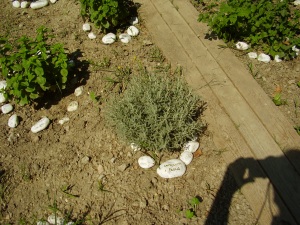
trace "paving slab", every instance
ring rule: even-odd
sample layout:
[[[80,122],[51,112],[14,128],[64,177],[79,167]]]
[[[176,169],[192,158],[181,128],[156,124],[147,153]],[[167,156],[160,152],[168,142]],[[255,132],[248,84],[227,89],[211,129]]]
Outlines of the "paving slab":
[[[214,142],[219,149],[226,149],[222,156],[228,164],[249,203],[256,214],[260,224],[272,224],[276,219],[285,221],[291,224],[300,224],[300,214],[298,213],[300,206],[300,138],[289,122],[275,106],[244,66],[229,49],[218,47],[225,44],[220,40],[213,40],[205,39],[208,29],[205,24],[197,22],[198,12],[187,0],[139,0],[141,15],[157,46],[161,49],[168,60],[174,65],[178,64],[182,66],[185,77],[190,85],[208,104],[204,117],[213,135]],[[245,178],[246,171],[250,172]]]

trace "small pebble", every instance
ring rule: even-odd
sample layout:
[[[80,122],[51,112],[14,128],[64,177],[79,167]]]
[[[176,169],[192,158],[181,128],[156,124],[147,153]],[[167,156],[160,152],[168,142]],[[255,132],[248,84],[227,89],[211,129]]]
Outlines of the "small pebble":
[[[282,61],[279,56],[280,55],[275,55],[274,60],[277,62],[281,62]]]
[[[116,158],[114,157],[110,159],[110,162],[113,163],[116,161]]]
[[[61,125],[62,125],[70,120],[69,117],[64,117],[57,122]]]
[[[89,38],[92,39],[96,39],[96,35],[92,32],[91,31],[88,35]]]
[[[77,110],[78,109],[78,105],[79,105],[77,101],[74,101],[70,102],[70,103],[67,108],[67,111],[72,112]]]
[[[122,172],[124,172],[129,166],[129,164],[123,164],[119,166],[118,165],[118,170]]]
[[[149,40],[143,40],[143,45],[148,46],[153,45],[153,43]]]
[[[86,156],[84,156],[81,160],[82,165],[83,164],[87,164],[90,160],[90,157]]]
[[[139,33],[138,27],[137,29],[135,26],[131,26],[127,29],[127,33],[131,36],[137,36]]]
[[[83,31],[90,31],[91,29],[91,27],[89,23],[84,23],[82,27]]]
[[[101,174],[104,172],[104,169],[102,165],[98,165],[97,168],[98,173]]]
[[[155,165],[155,161],[152,157],[148,156],[142,156],[138,159],[138,163],[141,168],[147,169],[153,167]]]
[[[0,81],[0,90],[4,89],[3,90],[6,88],[7,84],[5,80],[1,80],[3,81]],[[6,100],[6,99],[3,93],[0,93],[0,103],[4,103]]]
[[[249,52],[248,55],[249,58],[256,59],[257,57],[257,53],[255,52]]]
[[[1,109],[3,114],[5,114],[9,113],[13,110],[13,106],[10,104],[6,104],[2,106]]]
[[[50,125],[50,120],[46,117],[44,117],[41,119],[31,127],[31,131],[34,133],[40,132],[41,131],[48,127],[49,123]]]
[[[17,115],[15,114],[14,114],[9,118],[8,122],[8,126],[12,128],[13,128],[17,127],[19,123],[19,119]]]
[[[83,86],[79,86],[81,87],[77,87],[74,92],[75,96],[77,96],[77,97],[81,95],[83,92]]]

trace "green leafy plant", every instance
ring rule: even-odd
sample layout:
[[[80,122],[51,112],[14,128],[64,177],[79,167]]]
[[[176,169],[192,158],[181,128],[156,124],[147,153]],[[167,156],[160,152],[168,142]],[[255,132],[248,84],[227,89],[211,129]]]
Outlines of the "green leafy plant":
[[[196,212],[199,204],[201,203],[202,199],[201,197],[197,196],[192,198],[188,201],[188,207],[189,205],[188,209],[184,210],[179,210],[179,212],[183,212],[185,217],[189,219],[193,219],[191,218],[196,217]]]
[[[1,37],[0,42],[0,65],[2,69],[2,75],[7,83],[7,88],[3,91],[6,98],[13,98],[18,103],[22,105],[27,104],[43,96],[47,92],[56,92],[65,89],[68,77],[68,55],[66,54],[62,44],[48,44],[47,41],[51,36],[47,33],[47,29],[43,27],[37,28],[37,35],[35,39],[24,36],[20,38],[15,42],[11,43],[5,38]]]
[[[282,99],[282,97],[281,93],[276,93],[273,98],[272,100],[276,106],[278,106],[286,104],[286,100]]]
[[[116,132],[121,138],[129,143],[134,143],[146,150],[176,150],[181,148],[186,141],[203,132],[204,126],[200,119],[200,115],[203,109],[203,103],[198,96],[193,94],[190,90],[188,86],[181,77],[177,76],[172,77],[161,74],[150,74],[146,72],[132,78],[122,96],[119,95],[109,100],[106,106],[105,112],[105,116],[108,122],[115,128]]]
[[[115,29],[121,26],[128,21],[129,21],[130,11],[132,7],[132,3],[131,0],[79,0],[81,4],[81,15],[85,18],[89,18],[91,22],[92,22],[103,31],[105,32],[109,30]]]
[[[296,9],[292,9],[293,6],[289,4],[290,0],[278,0],[274,1],[262,0],[229,0],[221,3],[219,7],[219,11],[208,11],[199,15],[199,21],[209,22],[208,23],[214,33],[227,42],[230,41],[245,41],[250,44],[254,48],[258,48],[273,57],[278,54],[280,58],[290,59],[296,56],[296,52],[292,50],[292,46],[300,46],[299,30],[300,26],[299,22],[300,16],[300,12]]]

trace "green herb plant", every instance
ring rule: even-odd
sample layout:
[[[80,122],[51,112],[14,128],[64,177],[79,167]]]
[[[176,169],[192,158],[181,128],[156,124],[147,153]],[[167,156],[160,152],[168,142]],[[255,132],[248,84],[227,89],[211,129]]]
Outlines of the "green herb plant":
[[[184,81],[182,77],[176,76],[171,77],[164,74],[150,74],[146,72],[131,78],[123,94],[110,98],[105,107],[105,118],[115,130],[119,137],[128,143],[134,143],[147,151],[176,150],[180,149],[187,140],[191,140],[194,136],[202,133],[205,128],[200,118],[201,111],[203,110],[203,103],[198,96],[192,93],[188,86]]]
[[[115,29],[125,24],[129,19],[130,13],[132,6],[132,0],[79,0],[81,4],[81,14],[85,19],[87,18],[104,32]]]
[[[273,1],[265,0],[229,0],[220,3],[218,12],[215,9],[216,5],[214,5],[204,13],[199,14],[199,21],[207,22],[213,32],[217,34],[217,36],[227,42],[245,41],[251,45],[251,47],[256,48],[270,55],[274,58],[276,54],[281,58],[288,60],[292,58],[296,57],[296,52],[292,50],[293,46],[300,47],[300,40],[299,31],[300,25],[299,21],[300,17],[300,12],[291,5],[289,0],[277,0]]]
[[[183,212],[185,217],[188,219],[192,219],[192,218],[196,217],[196,212],[198,208],[198,205],[201,203],[202,199],[203,198],[201,198],[197,196],[192,198],[188,201],[188,209],[184,210],[185,209],[179,210],[179,212]]]
[[[276,93],[273,98],[272,100],[276,106],[285,105],[286,104],[286,100],[284,99],[282,99],[282,94],[280,93]]]
[[[48,33],[46,28],[42,27],[37,29],[37,36],[33,39],[26,36],[21,37],[16,42],[10,43],[5,37],[0,37],[0,65],[2,69],[2,77],[7,81],[7,88],[3,91],[6,98],[14,98],[15,101],[21,105],[27,104],[43,96],[47,92],[61,92],[62,89],[65,89],[68,77],[68,56],[64,49],[62,44],[59,43],[50,45],[46,41],[51,37]]]

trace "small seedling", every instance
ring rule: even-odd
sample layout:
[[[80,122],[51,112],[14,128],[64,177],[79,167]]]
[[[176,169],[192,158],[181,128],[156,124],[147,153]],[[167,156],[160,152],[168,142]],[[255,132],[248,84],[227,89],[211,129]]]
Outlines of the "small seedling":
[[[95,92],[91,91],[89,93],[90,98],[94,103],[98,103],[100,100],[100,96],[96,95]]]
[[[254,68],[252,63],[251,62],[247,64],[248,68],[250,72],[253,77],[257,77],[258,73],[258,71],[254,71]]]
[[[273,98],[272,100],[276,106],[278,106],[286,104],[286,100],[282,99],[282,97],[281,93],[276,93]]]
[[[70,193],[70,192],[72,189],[74,185],[73,186],[71,185],[65,185],[61,187],[61,191],[69,197],[72,198],[78,198],[79,196],[80,195],[75,195]]]
[[[192,218],[197,216],[196,213],[198,206],[202,201],[202,198],[198,196],[191,198],[188,202],[189,208],[185,210],[181,210],[180,212],[184,212],[185,217],[189,219],[193,219]]]
[[[112,192],[110,191],[105,189],[104,186],[103,182],[104,181],[100,180],[98,182],[98,190],[102,192]]]

